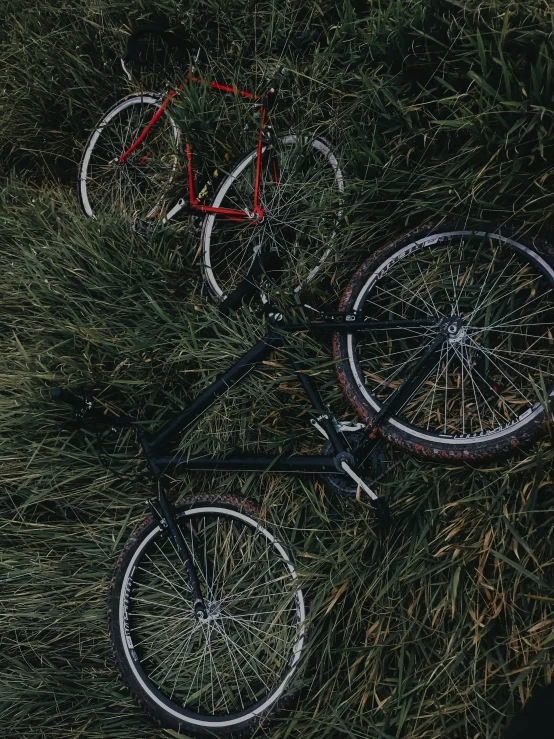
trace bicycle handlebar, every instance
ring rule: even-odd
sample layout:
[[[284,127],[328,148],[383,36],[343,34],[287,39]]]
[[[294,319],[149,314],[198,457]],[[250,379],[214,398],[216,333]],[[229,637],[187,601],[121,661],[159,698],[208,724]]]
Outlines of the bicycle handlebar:
[[[89,421],[95,429],[99,423],[114,427],[126,427],[136,425],[137,420],[134,414],[115,415],[101,408],[94,407],[90,397],[81,397],[61,387],[57,387],[52,389],[50,393],[53,401],[60,403],[65,403],[72,406],[73,410],[73,421],[82,426],[86,426]],[[139,433],[141,429],[137,426]]]
[[[83,410],[88,407],[87,401],[65,389],[59,387],[51,389],[51,397],[53,401],[60,403],[66,403],[73,406],[77,410]]]
[[[275,50],[282,53],[288,50],[295,52],[300,52],[305,51],[308,47],[317,45],[317,44],[324,36],[324,32],[322,28],[318,28],[295,36],[283,37],[276,42],[275,46]]]
[[[135,28],[128,39],[126,48],[119,57],[122,61],[129,61],[141,64],[140,51],[140,40],[145,37],[150,35],[163,37],[169,48],[179,52],[186,51],[187,60],[190,56],[194,62],[197,63],[202,51],[200,45],[193,42],[183,36],[178,32],[172,30],[167,27],[160,24],[149,24]]]

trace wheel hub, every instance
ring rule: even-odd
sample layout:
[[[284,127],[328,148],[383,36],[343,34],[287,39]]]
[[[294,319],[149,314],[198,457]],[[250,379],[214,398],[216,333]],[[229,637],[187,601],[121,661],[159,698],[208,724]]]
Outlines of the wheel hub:
[[[202,615],[197,615],[197,620],[202,620],[203,622],[207,622],[212,621],[218,619],[221,615],[221,611],[219,602],[215,601],[209,603],[204,601],[206,609],[207,614],[204,618]]]
[[[255,206],[252,211],[246,210],[246,213],[252,225],[257,225],[263,222],[265,213],[263,209],[259,206]]]
[[[465,341],[467,337],[467,331],[463,324],[463,319],[459,316],[450,316],[445,320],[446,326],[447,339],[449,344],[459,344]]]
[[[219,618],[221,614],[220,603],[216,601],[210,603],[207,608],[208,612],[207,620],[213,620]]]

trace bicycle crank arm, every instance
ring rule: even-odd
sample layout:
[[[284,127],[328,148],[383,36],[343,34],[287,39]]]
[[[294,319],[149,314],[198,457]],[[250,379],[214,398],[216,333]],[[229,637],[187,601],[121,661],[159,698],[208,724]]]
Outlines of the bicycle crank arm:
[[[364,482],[362,478],[358,476],[346,461],[342,461],[341,466],[344,471],[350,478],[354,480],[361,489],[370,497],[372,501],[378,500],[378,497],[373,490],[370,489],[368,485]]]
[[[341,465],[345,473],[356,482],[359,487],[371,498],[371,505],[374,510],[376,517],[383,523],[389,523],[391,518],[391,513],[387,503],[384,499],[377,496],[374,491],[370,489],[363,479],[358,476],[346,461],[342,461]]]
[[[184,199],[180,199],[170,211],[166,215],[162,220],[162,224],[166,224],[170,220],[176,216],[181,210],[185,208],[187,204]]]

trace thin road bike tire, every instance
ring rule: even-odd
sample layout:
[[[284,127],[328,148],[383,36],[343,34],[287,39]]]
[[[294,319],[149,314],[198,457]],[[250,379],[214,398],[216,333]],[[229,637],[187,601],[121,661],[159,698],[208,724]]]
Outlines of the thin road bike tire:
[[[251,733],[265,717],[283,708],[291,694],[291,682],[306,647],[306,608],[292,559],[281,542],[260,519],[258,509],[251,503],[232,497],[208,495],[188,498],[175,507],[175,517],[191,552],[209,616],[199,621],[195,619],[189,582],[173,541],[159,524],[149,517],[131,536],[115,568],[109,600],[109,627],[115,661],[130,693],[161,726],[196,736],[240,736]]]
[[[345,184],[342,165],[331,144],[321,136],[310,137],[289,133],[263,145],[259,190],[259,203],[264,211],[263,219],[257,223],[248,220],[234,221],[217,214],[208,214],[204,219],[201,235],[202,272],[210,295],[218,300],[228,295],[246,278],[258,250],[262,248],[274,251],[279,257],[282,264],[280,279],[297,289],[312,281],[323,265],[332,261],[333,240],[343,214]],[[214,195],[211,206],[248,211],[253,204],[257,157],[257,150],[252,150],[231,166]]]

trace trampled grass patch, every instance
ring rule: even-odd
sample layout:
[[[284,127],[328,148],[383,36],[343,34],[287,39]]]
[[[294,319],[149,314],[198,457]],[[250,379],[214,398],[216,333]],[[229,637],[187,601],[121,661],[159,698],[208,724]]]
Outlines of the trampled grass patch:
[[[423,221],[457,217],[507,223],[552,241],[552,10],[542,2],[455,2],[257,3],[155,0],[128,8],[105,0],[65,0],[57,5],[6,0],[1,35],[0,101],[2,194],[0,204],[0,407],[2,570],[0,717],[6,737],[165,737],[131,701],[114,669],[107,632],[106,596],[113,565],[133,527],[142,519],[150,490],[131,431],[106,438],[103,467],[94,448],[94,435],[57,432],[68,416],[48,398],[52,386],[95,386],[99,401],[116,410],[138,409],[146,423],[157,423],[200,391],[264,331],[253,305],[225,321],[201,287],[197,235],[184,224],[156,232],[146,241],[122,222],[88,220],[80,213],[75,193],[76,165],[88,133],[107,106],[131,90],[114,59],[132,26],[164,16],[202,41],[214,74],[256,86],[275,62],[272,46],[278,37],[323,24],[327,37],[315,56],[289,60],[291,71],[283,83],[282,125],[329,129],[347,164],[346,222],[337,239],[333,266],[312,289],[309,303],[335,306],[350,274],[382,242]],[[176,481],[175,494],[220,490],[252,497],[290,539],[311,601],[310,657],[300,680],[298,702],[286,716],[263,727],[260,737],[495,738],[535,685],[552,677],[554,516],[551,431],[539,443],[509,460],[456,466],[435,465],[386,450],[392,469],[380,486],[395,512],[391,529],[382,531],[364,504],[336,499],[316,479],[274,475],[192,474]],[[291,439],[297,451],[317,448],[317,439],[305,420],[309,404],[280,354],[214,406],[183,443],[196,452],[226,452],[243,447],[269,452]],[[207,154],[240,153],[239,130],[247,114],[234,101],[181,98],[176,107],[183,122],[206,134]],[[295,346],[317,376],[325,399],[338,416],[354,418],[336,382],[329,343],[307,338]]]

